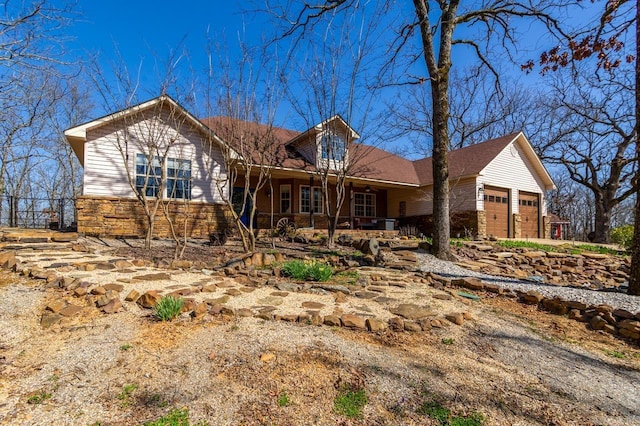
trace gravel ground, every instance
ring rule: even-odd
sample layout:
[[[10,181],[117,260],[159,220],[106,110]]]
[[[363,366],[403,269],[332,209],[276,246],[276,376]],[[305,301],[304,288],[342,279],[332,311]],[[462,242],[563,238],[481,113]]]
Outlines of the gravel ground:
[[[633,313],[640,312],[640,297],[620,293],[599,291],[570,287],[566,287],[490,275],[465,269],[452,262],[441,260],[425,252],[417,254],[420,264],[420,270],[427,272],[433,272],[442,276],[451,278],[471,276],[476,277],[493,284],[513,290],[527,291],[534,290],[539,292],[546,297],[552,297],[557,296],[565,300],[578,301],[591,305],[607,304],[615,308],[625,309]]]

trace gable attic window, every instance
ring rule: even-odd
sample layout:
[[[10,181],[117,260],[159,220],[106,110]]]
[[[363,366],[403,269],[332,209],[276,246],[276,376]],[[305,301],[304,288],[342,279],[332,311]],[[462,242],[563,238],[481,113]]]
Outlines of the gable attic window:
[[[161,157],[154,155],[150,165],[149,162],[149,157],[144,154],[137,153],[136,156],[136,191],[141,194],[147,197],[157,197],[162,179],[162,162]]]
[[[333,134],[327,134],[321,137],[321,151],[322,159],[326,160],[330,160],[339,162],[343,161],[345,156],[346,150],[346,145],[344,140],[340,136]]]

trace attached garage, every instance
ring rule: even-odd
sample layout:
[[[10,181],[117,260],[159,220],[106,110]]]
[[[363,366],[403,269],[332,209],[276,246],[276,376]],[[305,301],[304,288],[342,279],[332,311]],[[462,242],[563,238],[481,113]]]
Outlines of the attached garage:
[[[519,192],[519,211],[521,219],[521,236],[524,238],[538,238],[540,234],[539,229],[540,205],[539,198],[539,194],[523,192]]]
[[[487,236],[492,236],[501,238],[505,238],[509,237],[509,189],[493,187],[485,187],[484,192],[484,207],[486,215],[486,230]]]

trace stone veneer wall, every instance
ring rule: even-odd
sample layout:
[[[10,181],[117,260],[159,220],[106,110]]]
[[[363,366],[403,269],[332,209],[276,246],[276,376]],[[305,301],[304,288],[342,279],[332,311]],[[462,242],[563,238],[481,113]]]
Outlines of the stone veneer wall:
[[[543,219],[543,238],[547,239],[551,239],[551,218],[548,216],[543,216],[542,221]]]
[[[137,199],[106,197],[80,196],[76,202],[76,206],[78,221],[78,232],[89,236],[122,237],[145,237],[147,223],[143,208]],[[195,202],[188,203],[173,201],[170,205],[169,214],[177,227],[177,231],[180,236],[183,229],[186,211],[188,211],[187,233],[189,237],[198,238],[208,238],[210,233],[227,228],[232,222],[228,209],[225,205],[211,204]],[[171,237],[169,224],[160,206],[154,226],[154,237]]]
[[[522,219],[521,214],[517,213],[513,213],[512,216],[512,222],[513,226],[512,235],[513,238],[521,238],[522,234]]]

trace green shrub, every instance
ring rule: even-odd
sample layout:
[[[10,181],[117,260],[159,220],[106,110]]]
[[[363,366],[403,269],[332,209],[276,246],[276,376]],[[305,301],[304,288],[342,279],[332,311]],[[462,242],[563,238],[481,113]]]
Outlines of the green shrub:
[[[161,297],[154,309],[154,316],[162,321],[170,321],[176,318],[180,313],[184,305],[184,299],[180,298],[176,298],[172,296]]]
[[[362,417],[362,411],[368,400],[364,389],[353,390],[349,389],[345,389],[336,396],[334,403],[334,408],[336,413],[352,418]]]
[[[187,409],[173,409],[166,415],[152,422],[148,422],[143,425],[147,426],[190,426],[189,418],[189,414]]]
[[[451,413],[450,410],[444,407],[436,401],[432,400],[423,402],[417,410],[419,414],[425,415],[444,424],[447,422]]]
[[[309,263],[298,260],[291,260],[293,261],[285,262],[282,266],[282,272],[286,275],[298,280],[325,281],[329,280],[333,275],[333,270],[329,265],[319,262],[314,261]]]
[[[332,277],[333,273],[332,269],[329,265],[315,262],[308,266],[306,273],[309,280],[318,281],[323,282],[328,280]]]
[[[299,280],[306,280],[306,275],[307,265],[303,261],[299,260],[294,260],[286,262],[282,265],[282,272],[286,275]]]
[[[610,232],[611,241],[617,244],[626,249],[630,249],[632,244],[633,238],[633,225],[626,225],[619,227],[615,228]]]

